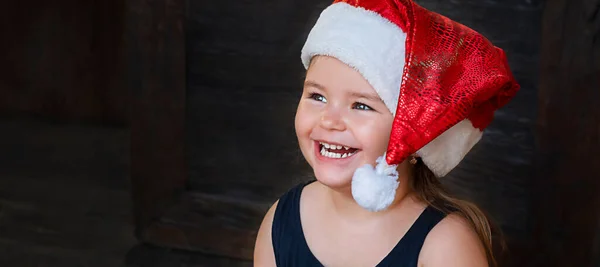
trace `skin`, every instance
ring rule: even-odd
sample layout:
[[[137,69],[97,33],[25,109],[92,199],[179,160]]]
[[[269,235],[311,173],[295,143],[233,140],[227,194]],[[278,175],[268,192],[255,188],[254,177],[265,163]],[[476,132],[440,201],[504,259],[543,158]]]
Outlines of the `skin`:
[[[364,164],[374,165],[377,158],[383,155],[386,150],[393,120],[393,116],[374,90],[361,74],[335,58],[321,56],[314,58],[307,72],[302,97],[298,106],[295,122],[296,132],[302,153],[314,171],[317,181],[305,187],[300,200],[301,221],[307,243],[317,259],[326,266],[375,266],[386,256],[404,235],[427,205],[419,201],[408,185],[412,176],[412,166],[406,161],[398,165],[400,185],[397,190],[395,201],[387,210],[375,213],[365,210],[356,203],[351,194],[351,182],[354,171]],[[487,266],[484,249],[477,236],[466,221],[455,215],[451,214],[434,227],[427,237],[419,256],[419,266],[436,267],[478,267]],[[255,247],[254,266],[265,267],[276,266],[271,239],[271,228],[276,202],[267,213],[259,230]],[[334,159],[323,157],[319,152],[319,142],[342,145],[358,149],[354,155],[345,159]]]

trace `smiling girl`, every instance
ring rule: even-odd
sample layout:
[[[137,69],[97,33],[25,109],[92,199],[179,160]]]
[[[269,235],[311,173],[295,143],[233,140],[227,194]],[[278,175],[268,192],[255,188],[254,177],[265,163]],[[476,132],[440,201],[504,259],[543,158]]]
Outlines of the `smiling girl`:
[[[314,172],[317,181],[298,185],[287,192],[268,211],[259,230],[255,250],[254,264],[258,267],[327,266],[474,267],[494,265],[490,225],[484,214],[473,204],[450,197],[444,190],[438,179],[458,165],[465,155],[481,138],[483,129],[492,121],[494,111],[507,103],[519,89],[508,67],[504,53],[475,31],[421,7],[408,0],[364,0],[360,1],[337,1],[324,10],[310,34],[302,51],[302,61],[307,70],[302,96],[297,109],[295,127],[301,151]]]

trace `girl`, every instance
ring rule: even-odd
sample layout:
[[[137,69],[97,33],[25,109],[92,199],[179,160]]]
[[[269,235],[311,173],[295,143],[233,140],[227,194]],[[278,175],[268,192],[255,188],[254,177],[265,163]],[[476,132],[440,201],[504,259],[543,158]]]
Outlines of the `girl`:
[[[448,196],[438,180],[456,166],[482,136],[482,131],[492,120],[494,111],[507,103],[519,89],[508,67],[504,53],[475,31],[421,7],[409,0],[350,0],[335,2],[324,10],[309,35],[301,55],[302,61],[307,70],[302,97],[298,106],[295,125],[301,151],[314,171],[316,181],[296,186],[281,197],[266,214],[257,237],[254,261],[256,267],[326,266],[477,267],[494,265],[490,225],[483,213],[472,204]]]

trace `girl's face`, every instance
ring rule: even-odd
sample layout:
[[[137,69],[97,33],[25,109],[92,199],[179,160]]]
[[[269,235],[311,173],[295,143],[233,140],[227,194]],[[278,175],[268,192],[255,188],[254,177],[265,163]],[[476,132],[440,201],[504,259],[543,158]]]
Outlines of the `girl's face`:
[[[359,167],[365,164],[374,165],[377,158],[383,155],[387,147],[393,120],[393,116],[376,92],[360,73],[338,60],[331,57],[319,56],[314,58],[307,72],[302,97],[298,106],[295,122],[295,128],[301,150],[304,156],[314,171],[316,178],[322,183],[332,188],[338,188],[349,187],[354,171]]]

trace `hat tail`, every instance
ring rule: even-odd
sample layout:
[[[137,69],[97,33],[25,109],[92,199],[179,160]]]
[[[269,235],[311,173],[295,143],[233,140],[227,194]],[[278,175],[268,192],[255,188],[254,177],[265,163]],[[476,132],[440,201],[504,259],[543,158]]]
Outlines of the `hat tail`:
[[[394,201],[399,183],[398,178],[397,165],[388,165],[384,155],[376,160],[377,163],[375,167],[369,164],[359,167],[354,173],[351,184],[353,199],[362,207],[370,211],[377,212],[387,209]]]

